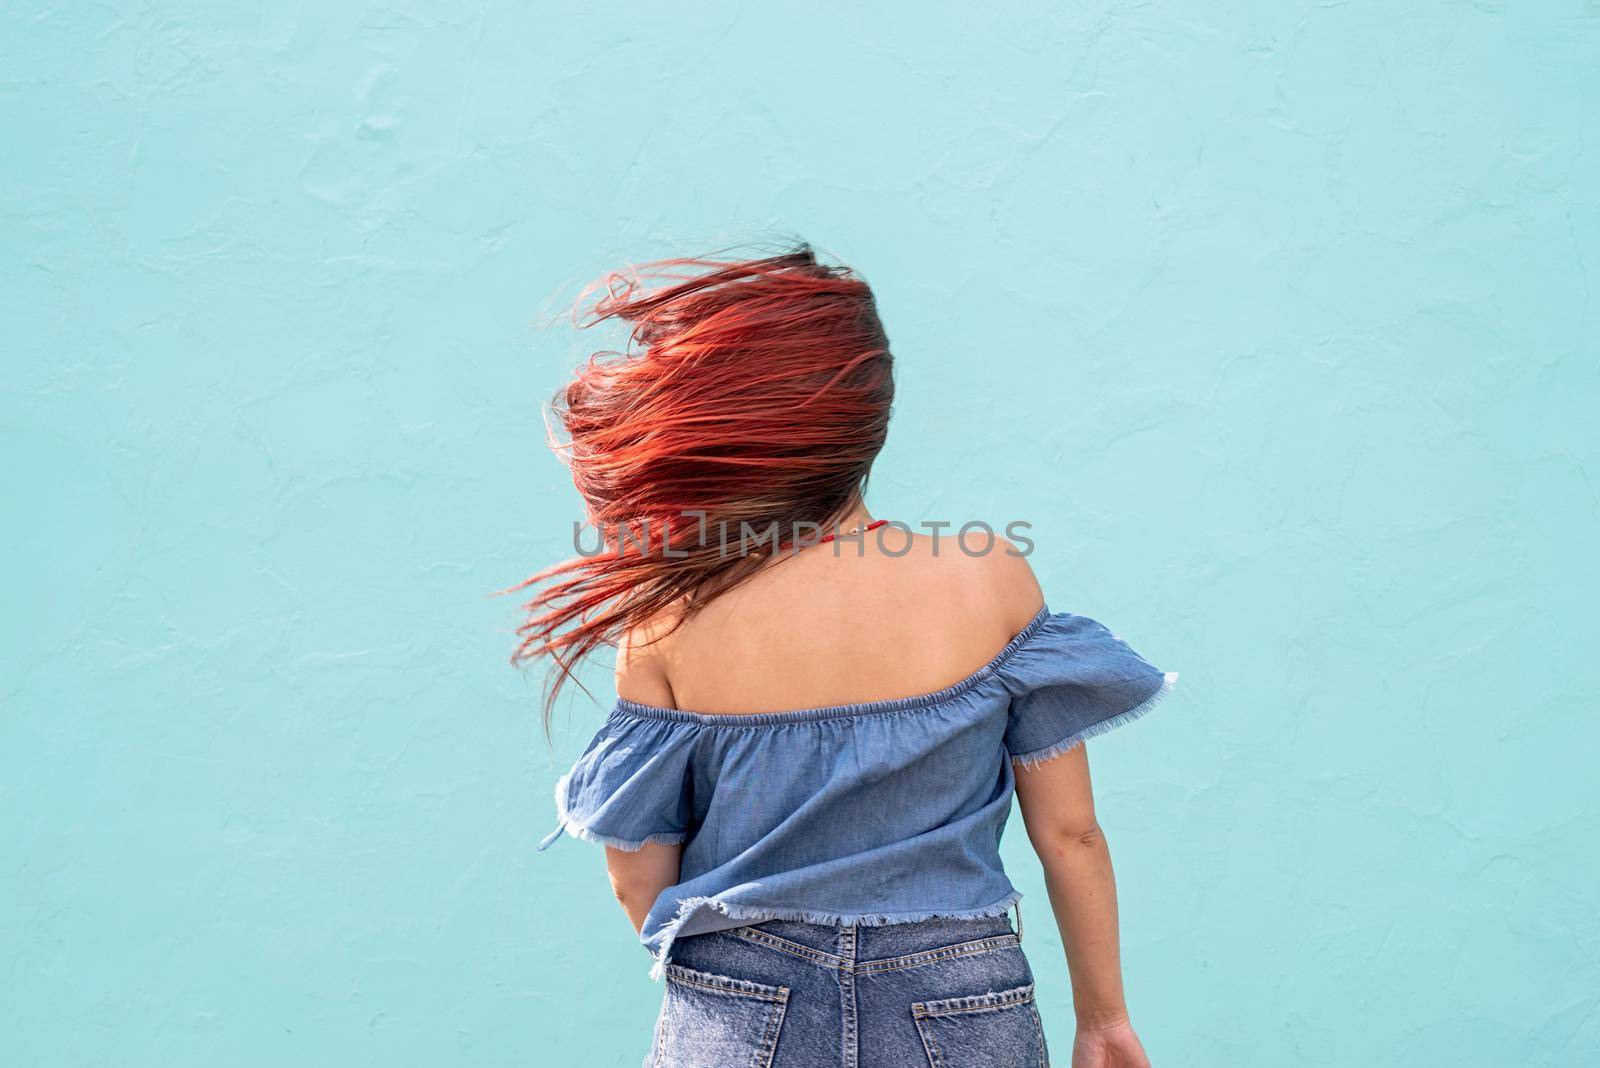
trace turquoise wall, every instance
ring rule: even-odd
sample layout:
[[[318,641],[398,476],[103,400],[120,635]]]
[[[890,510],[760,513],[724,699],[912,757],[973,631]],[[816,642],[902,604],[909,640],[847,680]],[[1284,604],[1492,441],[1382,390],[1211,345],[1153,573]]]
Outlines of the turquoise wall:
[[[589,842],[531,850],[552,823],[551,786],[600,721],[597,703],[565,703],[553,754],[536,730],[537,682],[508,668],[517,603],[491,594],[560,554],[578,505],[543,442],[537,407],[593,338],[541,325],[591,276],[618,263],[794,232],[856,265],[875,284],[901,365],[901,400],[873,506],[898,519],[1029,520],[1051,606],[1100,617],[1182,681],[1159,713],[1092,746],[1103,813],[1120,869],[1130,1003],[1157,1065],[1590,1065],[1600,1062],[1600,797],[1595,545],[1600,544],[1595,278],[1600,278],[1600,7],[1593,2],[892,5],[795,15],[766,6],[111,3],[8,5],[0,19],[0,152],[4,629],[0,655],[0,1062],[13,1066],[637,1065],[660,997]],[[1006,842],[1057,1060],[1071,1047],[1069,992],[1040,879],[1015,816]]]

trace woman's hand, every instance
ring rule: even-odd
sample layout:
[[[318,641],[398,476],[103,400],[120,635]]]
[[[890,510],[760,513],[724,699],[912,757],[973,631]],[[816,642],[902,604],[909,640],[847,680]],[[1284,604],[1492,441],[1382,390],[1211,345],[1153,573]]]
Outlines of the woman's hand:
[[[1071,1062],[1072,1068],[1150,1068],[1150,1062],[1135,1032],[1126,1020],[1095,1025],[1080,1024],[1076,1036]]]

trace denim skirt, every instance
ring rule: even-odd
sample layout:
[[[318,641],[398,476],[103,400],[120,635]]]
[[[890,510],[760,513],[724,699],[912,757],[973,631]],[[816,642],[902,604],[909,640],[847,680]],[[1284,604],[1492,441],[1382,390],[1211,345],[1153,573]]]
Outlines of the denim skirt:
[[[1017,931],[1006,915],[976,919],[938,919],[883,925],[836,925],[776,920],[678,939],[665,970],[665,991],[645,1068],[1047,1068],[1048,1058],[1030,967],[1020,944],[1020,911]]]

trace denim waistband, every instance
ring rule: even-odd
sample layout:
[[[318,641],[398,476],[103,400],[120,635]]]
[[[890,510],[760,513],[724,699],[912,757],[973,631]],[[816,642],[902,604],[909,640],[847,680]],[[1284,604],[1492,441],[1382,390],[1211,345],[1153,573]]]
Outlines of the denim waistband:
[[[789,920],[770,920],[720,931],[706,937],[733,937],[826,966],[861,971],[890,970],[942,956],[955,956],[1021,943],[1020,906],[1015,930],[1008,915],[971,918],[935,918],[892,924],[826,924]]]

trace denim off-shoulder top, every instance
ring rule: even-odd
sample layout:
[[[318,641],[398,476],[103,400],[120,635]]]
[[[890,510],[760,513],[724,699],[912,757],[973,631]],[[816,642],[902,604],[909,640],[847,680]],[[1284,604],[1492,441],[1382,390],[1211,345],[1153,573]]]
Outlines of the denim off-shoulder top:
[[[1095,619],[1043,609],[984,667],[944,690],[913,697],[781,712],[713,715],[619,700],[575,764],[555,785],[558,826],[537,845],[542,851],[566,833],[629,851],[650,843],[683,843],[679,881],[658,894],[639,935],[654,960],[650,977],[661,979],[675,939],[774,919],[840,924],[876,924],[1002,915],[1022,897],[1003,869],[998,849],[1015,788],[1013,762],[1032,766],[1145,713],[1172,689],[1178,674],[1160,671]]]

